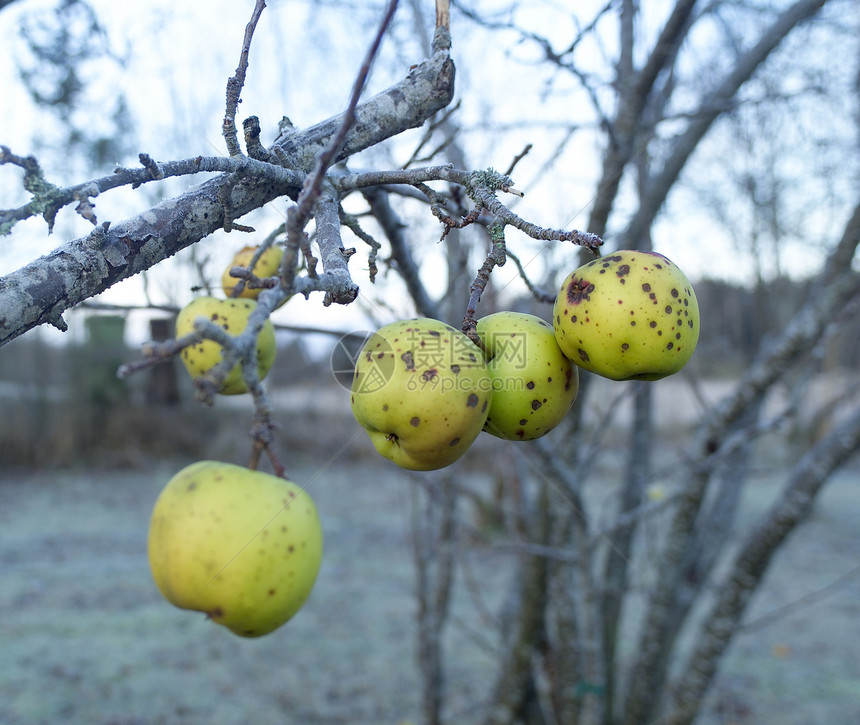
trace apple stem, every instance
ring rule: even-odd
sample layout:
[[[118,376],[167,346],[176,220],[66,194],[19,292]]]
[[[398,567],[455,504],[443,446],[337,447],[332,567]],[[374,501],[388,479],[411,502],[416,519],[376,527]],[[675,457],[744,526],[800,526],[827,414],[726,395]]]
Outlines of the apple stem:
[[[491,359],[488,350],[476,331],[477,323],[475,317],[477,307],[488,282],[493,269],[497,266],[503,266],[506,261],[506,246],[504,233],[505,223],[496,221],[488,227],[492,245],[491,250],[478,272],[475,279],[470,287],[470,296],[468,305],[461,328],[473,343],[481,349],[486,359]]]

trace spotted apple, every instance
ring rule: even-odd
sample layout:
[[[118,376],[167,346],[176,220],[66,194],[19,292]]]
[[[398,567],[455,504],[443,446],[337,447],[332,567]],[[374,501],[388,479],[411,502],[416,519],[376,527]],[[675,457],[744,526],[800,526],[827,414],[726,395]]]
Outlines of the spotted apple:
[[[700,326],[699,308],[693,287],[686,276],[672,261],[659,253],[630,250],[621,250],[589,262],[572,272],[561,285],[553,308],[553,325],[558,344],[565,355],[580,367],[613,380],[656,380],[678,372],[686,365],[696,348]]]
[[[172,477],[157,498],[150,520],[147,547],[152,576],[161,594],[176,607],[206,613],[212,621],[243,637],[257,637],[270,633],[292,618],[310,596],[320,567],[323,547],[322,530],[315,502],[301,486],[282,478],[219,461],[205,460],[189,465]]]
[[[193,331],[196,318],[202,317],[218,325],[235,337],[247,328],[249,318],[256,306],[256,301],[242,298],[221,299],[207,296],[201,296],[194,299],[179,312],[176,322],[176,335],[181,337]],[[223,350],[220,343],[206,339],[185,348],[180,352],[180,358],[191,376],[195,378],[204,375],[221,362]],[[276,352],[274,328],[270,320],[266,320],[258,335],[256,348],[258,372],[261,379],[265,377],[274,363]],[[241,366],[237,363],[229,372],[218,392],[225,395],[235,395],[247,392],[247,385],[242,375]]]
[[[578,369],[562,352],[557,343],[552,325],[537,316],[510,311],[503,311],[478,319],[476,330],[487,350],[489,371],[493,381],[493,396],[484,430],[497,437],[510,440],[531,440],[541,437],[557,426],[568,412],[578,394],[579,380]]]
[[[241,267],[248,268],[259,248],[258,246],[245,246],[236,253],[231,261],[223,271],[222,276],[222,286],[226,297],[238,297],[252,299],[256,299],[262,290],[261,288],[249,288],[246,283],[239,295],[235,294],[235,288],[241,280],[229,274],[233,267]],[[258,278],[274,277],[278,273],[284,252],[283,247],[276,245],[271,245],[264,250],[251,271]]]
[[[358,423],[365,429],[378,453],[402,467],[411,470],[431,470],[448,466],[462,456],[482,430],[489,410],[492,393],[492,381],[481,350],[463,333],[440,321],[427,318],[415,318],[391,323],[377,330],[366,342],[357,356],[351,388],[351,409]]]

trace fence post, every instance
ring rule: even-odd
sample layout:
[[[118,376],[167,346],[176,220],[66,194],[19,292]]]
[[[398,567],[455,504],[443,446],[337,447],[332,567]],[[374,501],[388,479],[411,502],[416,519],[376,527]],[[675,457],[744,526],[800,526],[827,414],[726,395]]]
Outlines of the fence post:
[[[175,358],[170,359],[151,368],[146,389],[146,401],[148,405],[159,406],[175,406],[179,404],[180,397]],[[173,338],[174,318],[153,318],[149,323],[151,340],[157,342]]]

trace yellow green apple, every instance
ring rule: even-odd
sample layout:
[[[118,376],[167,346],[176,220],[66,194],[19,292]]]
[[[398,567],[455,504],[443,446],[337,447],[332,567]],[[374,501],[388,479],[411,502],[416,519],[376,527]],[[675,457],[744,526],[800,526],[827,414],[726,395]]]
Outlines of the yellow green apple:
[[[239,295],[234,295],[234,289],[241,279],[231,276],[230,271],[233,267],[241,267],[248,268],[259,247],[255,246],[245,246],[236,253],[231,262],[224,270],[222,274],[222,283],[224,294],[228,297],[236,297],[256,299],[262,290],[261,288],[249,288],[246,283]],[[267,278],[277,275],[283,257],[284,251],[282,247],[277,245],[271,245],[265,249],[251,271],[257,278]]]
[[[401,467],[412,470],[433,470],[449,465],[462,456],[482,430],[488,413],[492,394],[492,382],[482,351],[463,333],[440,321],[427,318],[415,318],[391,323],[381,328],[368,339],[357,357],[351,389],[351,407],[356,420],[365,429],[378,452]]]
[[[690,359],[697,345],[700,324],[699,309],[693,287],[683,272],[670,260],[658,253],[629,250],[621,250],[587,263],[568,275],[558,292],[553,311],[553,325],[559,346],[566,356],[582,368],[614,380],[656,380],[678,372]]]
[[[312,498],[297,484],[275,476],[226,463],[208,460],[195,463],[178,472],[158,495],[151,517],[148,538],[148,557],[154,581],[165,599],[179,608],[206,613],[211,620],[244,637],[259,637],[279,628],[301,608],[313,588],[321,562],[323,537],[317,510]]]
[[[176,333],[179,338],[195,330],[193,324],[197,318],[202,317],[218,325],[235,337],[247,328],[249,317],[257,305],[256,301],[240,298],[221,299],[207,296],[201,296],[194,299],[179,312],[176,323]],[[182,350],[180,356],[191,377],[199,377],[206,374],[222,360],[222,346],[213,340],[204,340]],[[258,371],[261,380],[265,377],[274,363],[276,348],[274,328],[270,320],[266,320],[258,335],[256,348]],[[244,394],[248,389],[242,374],[241,366],[237,363],[229,372],[218,392],[225,395]]]
[[[500,438],[511,440],[532,440],[543,436],[559,424],[571,407],[578,393],[579,382],[578,369],[560,350],[551,324],[534,315],[503,310],[478,320],[476,330],[487,350],[489,371],[493,381],[493,393],[488,417],[484,427],[485,431]]]

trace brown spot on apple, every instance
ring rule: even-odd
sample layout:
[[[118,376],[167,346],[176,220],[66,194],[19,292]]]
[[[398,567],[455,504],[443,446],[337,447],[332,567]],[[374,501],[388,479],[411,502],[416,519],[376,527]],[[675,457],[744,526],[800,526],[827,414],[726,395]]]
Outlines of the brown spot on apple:
[[[586,280],[573,277],[567,287],[567,299],[570,304],[575,305],[579,304],[584,300],[590,299],[590,295],[595,289],[594,285]]]

